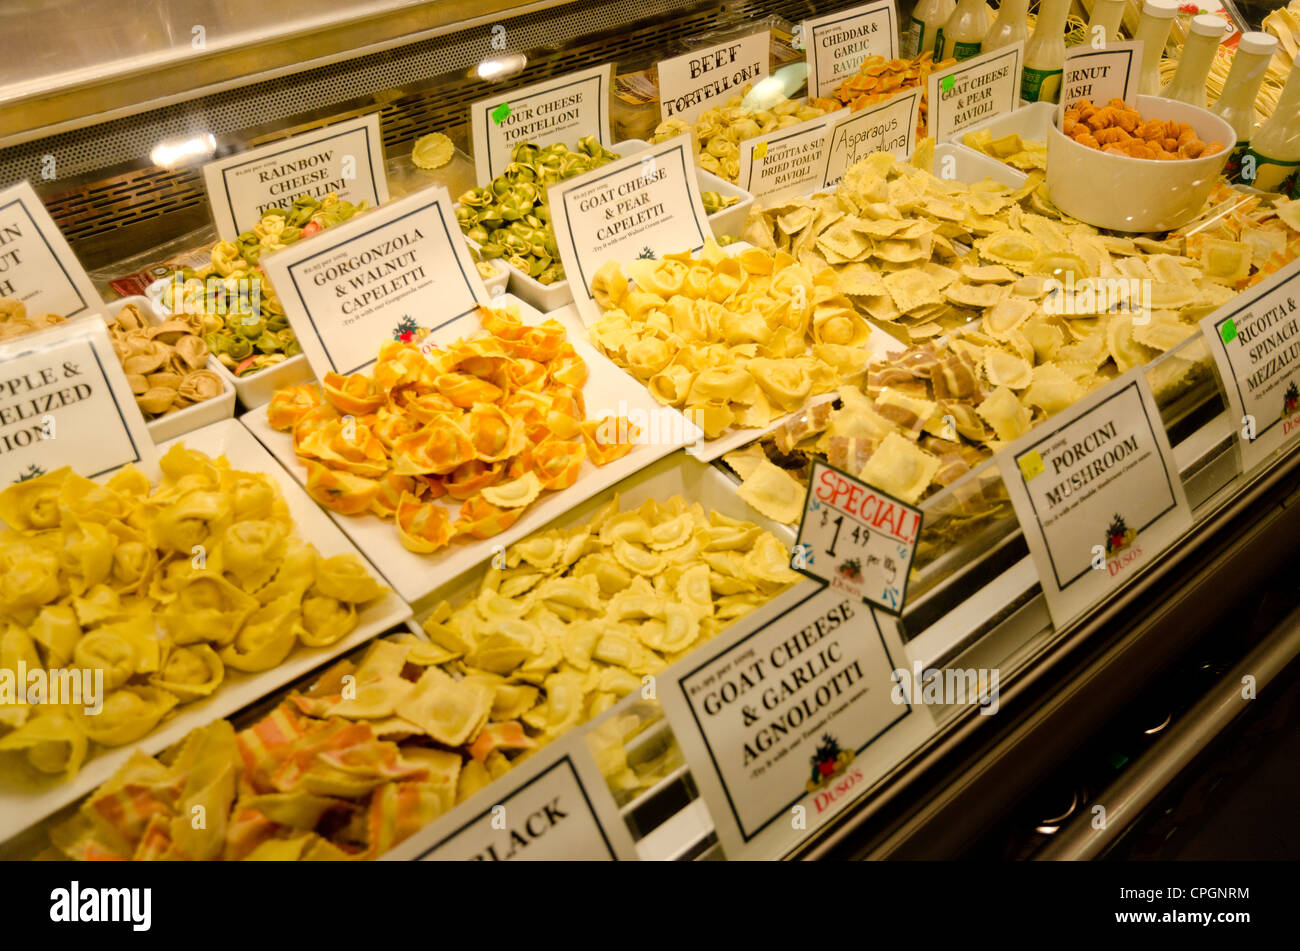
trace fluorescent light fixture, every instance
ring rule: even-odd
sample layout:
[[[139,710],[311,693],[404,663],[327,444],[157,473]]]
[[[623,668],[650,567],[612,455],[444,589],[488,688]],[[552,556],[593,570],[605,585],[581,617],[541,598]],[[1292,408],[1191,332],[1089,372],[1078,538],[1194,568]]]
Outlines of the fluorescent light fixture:
[[[523,71],[527,63],[526,57],[519,53],[508,53],[482,60],[474,69],[471,76],[485,82],[497,82],[511,77]]]
[[[157,167],[172,167],[188,163],[191,159],[214,156],[216,149],[215,137],[210,133],[204,133],[188,139],[161,142],[151,153],[151,160]]]

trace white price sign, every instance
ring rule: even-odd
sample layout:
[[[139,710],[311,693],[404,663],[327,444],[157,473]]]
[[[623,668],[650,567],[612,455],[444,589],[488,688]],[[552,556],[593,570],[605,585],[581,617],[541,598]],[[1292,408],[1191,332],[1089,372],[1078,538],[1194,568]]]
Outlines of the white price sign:
[[[573,149],[580,138],[594,135],[605,147],[611,144],[608,101],[613,71],[612,63],[555,78],[472,104],[471,117],[476,176],[479,182],[488,183],[502,173],[517,145],[526,142],[542,146],[560,142]]]
[[[1230,407],[1230,415],[1239,430],[1243,470],[1249,472],[1279,449],[1300,444],[1300,261],[1296,261],[1249,289],[1201,321],[1202,330],[1216,361]]]
[[[389,200],[378,114],[370,114],[278,141],[206,164],[202,170],[216,229],[222,239],[231,241],[258,224],[268,209],[289,207],[301,194],[320,199],[333,191],[344,201],[377,205]]]
[[[1136,367],[1052,418],[998,453],[998,464],[1036,567],[1052,619],[1059,629],[1149,565],[1192,524],[1192,517],[1160,414],[1141,367]]]
[[[744,87],[768,76],[770,69],[770,31],[764,31],[662,61],[658,64],[657,73],[662,119],[677,118],[690,122],[710,108],[741,94]]]
[[[827,582],[834,589],[866,600],[892,614],[902,614],[910,571],[922,522],[922,511],[826,463],[815,460],[810,475],[809,486],[791,567]]]
[[[889,152],[901,160],[908,160],[915,149],[918,115],[923,89],[914,88],[854,113],[835,113],[838,117],[830,127],[821,178],[821,189],[831,189],[838,185],[845,171],[856,162],[875,152]]]
[[[410,330],[434,330],[491,301],[456,223],[453,202],[444,188],[437,186],[416,192],[265,257],[260,262],[279,297],[305,355],[318,379],[330,371],[346,375],[363,370],[375,362],[381,344]]]
[[[635,846],[604,779],[586,745],[585,734],[594,723],[574,731],[523,762],[384,856],[385,860],[454,861],[608,861],[637,859]]]
[[[826,586],[812,591],[804,583],[733,625],[658,677],[661,703],[712,817],[725,855],[730,859],[779,858],[859,797],[930,729],[927,718],[918,716],[899,680],[910,675],[899,667],[905,656],[893,626],[854,596]]]
[[[938,142],[945,142],[964,129],[998,115],[1010,113],[1018,107],[1023,60],[1024,41],[1018,41],[1012,45],[962,61],[956,65],[931,74],[927,79],[928,99],[928,134]]]
[[[1141,41],[1104,43],[1096,48],[1086,44],[1068,48],[1065,56],[1058,116],[1079,100],[1086,99],[1099,106],[1104,106],[1114,97],[1132,104],[1138,92],[1139,73],[1143,54]]]
[[[24,481],[68,465],[88,479],[103,476],[130,462],[139,465],[148,475],[156,472],[158,455],[109,338],[106,326],[97,319],[71,322],[0,344],[0,485]]]
[[[837,111],[827,116],[821,116],[757,138],[746,140],[740,144],[740,162],[738,184],[760,201],[769,201],[791,196],[807,194],[817,189],[821,182],[828,128],[842,113]]]
[[[23,182],[0,192],[0,298],[16,299],[23,303],[29,316],[39,317],[50,313],[70,319],[101,308],[102,302],[91,281],[30,184]]]
[[[865,4],[821,17],[803,21],[801,31],[807,54],[809,97],[830,96],[845,79],[856,74],[865,57],[877,55],[892,59],[898,56],[898,20],[893,0],[876,0]]]

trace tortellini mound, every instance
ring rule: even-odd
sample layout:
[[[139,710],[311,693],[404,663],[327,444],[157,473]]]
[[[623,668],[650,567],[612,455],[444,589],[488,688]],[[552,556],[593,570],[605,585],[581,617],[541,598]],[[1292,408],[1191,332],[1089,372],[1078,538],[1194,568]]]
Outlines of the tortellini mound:
[[[0,704],[0,753],[0,777],[25,782],[30,770],[70,779],[97,747],[123,746],[148,735],[179,706],[214,694],[225,679],[226,668],[258,672],[278,665],[299,644],[310,649],[335,643],[357,629],[360,608],[386,594],[354,553],[325,557],[295,535],[286,504],[270,474],[237,471],[226,461],[175,445],[159,460],[163,478],[155,485],[129,465],[101,485],[61,468],[0,490],[0,514],[7,526],[0,535],[0,671],[47,670],[49,687],[73,692],[26,703]],[[103,685],[97,697],[78,688],[86,684]]]
[[[394,521],[401,545],[422,555],[444,549],[459,538],[487,539],[508,529],[542,493],[572,487],[587,462],[601,467],[629,453],[642,434],[625,416],[588,419],[583,392],[588,367],[556,320],[525,325],[516,309],[478,309],[485,334],[434,348],[404,335],[383,345],[371,375],[328,376],[321,385],[292,386],[278,391],[266,411],[270,425],[293,434],[296,453],[305,465],[308,494],[340,515],[369,514]],[[335,596],[333,576],[317,581],[323,594]]]

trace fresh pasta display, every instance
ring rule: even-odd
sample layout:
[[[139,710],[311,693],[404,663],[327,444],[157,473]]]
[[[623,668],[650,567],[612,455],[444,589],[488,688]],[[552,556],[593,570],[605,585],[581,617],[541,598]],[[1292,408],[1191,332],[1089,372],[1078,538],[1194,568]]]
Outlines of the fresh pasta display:
[[[0,539],[0,609],[7,624],[0,642],[0,668],[93,676],[103,687],[99,710],[43,703],[38,699],[0,706],[0,776],[14,784],[30,773],[72,779],[86,759],[102,749],[126,746],[146,736],[176,708],[219,691],[228,669],[249,672],[273,669],[297,647],[323,647],[339,641],[357,626],[357,609],[386,591],[354,556],[321,557],[313,545],[296,536],[278,487],[264,474],[237,471],[226,461],[175,445],[162,458],[162,480],[155,486],[135,467],[124,467],[101,486],[65,468],[16,483],[0,492],[0,516],[7,527]]]

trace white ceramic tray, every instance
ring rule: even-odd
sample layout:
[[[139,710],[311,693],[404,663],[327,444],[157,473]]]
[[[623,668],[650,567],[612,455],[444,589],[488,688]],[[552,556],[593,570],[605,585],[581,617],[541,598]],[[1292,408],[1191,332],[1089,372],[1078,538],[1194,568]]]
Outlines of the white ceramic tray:
[[[543,493],[509,530],[487,539],[456,539],[446,548],[430,554],[419,554],[402,547],[394,522],[372,515],[346,516],[331,512],[333,519],[369,558],[398,593],[413,604],[421,601],[429,592],[477,564],[490,558],[497,547],[511,544],[586,499],[592,497],[664,455],[695,440],[698,430],[676,411],[659,405],[641,385],[590,346],[586,339],[569,332],[568,339],[588,365],[589,377],[583,389],[588,418],[643,413],[650,424],[645,438],[658,438],[635,445],[625,456],[599,468],[587,460],[576,483],[566,490]],[[294,453],[291,434],[278,432],[268,425],[264,409],[244,414],[242,421],[300,483],[305,481],[305,469]],[[482,333],[477,317],[471,313],[437,330],[434,341],[448,342]],[[517,305],[524,322],[537,324],[545,318],[513,295],[503,295],[496,306]],[[445,501],[454,520],[461,503]]]
[[[726,197],[736,197],[740,199],[736,204],[709,216],[708,221],[715,237],[725,235],[740,236],[754,200],[751,194],[726,180],[696,167],[699,191],[715,191]],[[574,301],[567,280],[548,285],[543,284],[506,262],[502,261],[509,270],[510,292],[545,314]],[[609,147],[621,156],[631,155],[649,148],[651,144],[642,140],[630,139]],[[477,251],[479,245],[467,237],[466,242]]]
[[[1027,180],[1027,175],[1008,165],[963,145],[945,143],[935,146],[933,171],[936,176],[945,177],[944,164],[948,156],[953,159],[952,178],[963,183],[972,184],[988,178],[1017,189]]]
[[[1020,107],[1012,112],[996,116],[973,125],[956,134],[948,144],[964,152],[968,152],[984,160],[1011,172],[1020,178],[1015,182],[989,175],[1016,188],[1026,180],[1027,175],[1011,166],[964,144],[964,136],[986,129],[994,139],[1017,133],[1026,142],[1032,141],[1046,145],[1048,134],[1058,107],[1056,103],[1034,102]]]
[[[222,382],[223,389],[219,395],[186,408],[146,422],[146,426],[154,443],[159,444],[189,432],[233,416],[236,398],[234,382],[223,370],[216,358],[209,354],[206,368],[217,373]],[[106,306],[110,315],[115,317],[126,306],[134,304],[151,325],[157,326],[166,319],[147,297],[136,295],[109,302]]]
[[[316,649],[297,646],[283,663],[266,671],[251,674],[227,669],[225,681],[212,696],[175,708],[174,715],[142,740],[126,746],[100,750],[88,759],[76,777],[68,783],[44,783],[33,789],[20,790],[9,784],[0,784],[0,843],[99,786],[137,750],[153,755],[174,743],[194,728],[229,715],[297,679],[327,661],[408,620],[412,610],[391,591],[362,610],[357,627],[350,635],[327,647]],[[198,430],[177,441],[211,455],[224,455],[237,470],[266,473],[279,485],[300,538],[312,543],[324,557],[358,551],[306,494],[287,477],[282,468],[237,421],[229,420]],[[378,571],[362,557],[368,571],[378,578]]]
[[[305,355],[300,353],[253,374],[237,377],[214,356],[213,361],[219,374],[234,387],[240,404],[246,409],[252,409],[268,403],[278,389],[315,379]],[[150,285],[145,291],[160,315],[166,316],[171,312],[162,301],[162,289],[167,283],[168,278],[162,278]]]

